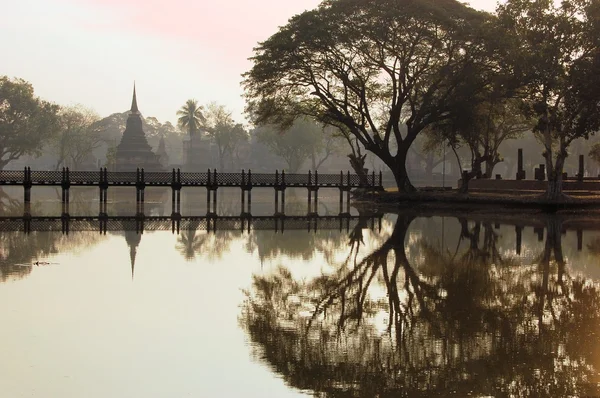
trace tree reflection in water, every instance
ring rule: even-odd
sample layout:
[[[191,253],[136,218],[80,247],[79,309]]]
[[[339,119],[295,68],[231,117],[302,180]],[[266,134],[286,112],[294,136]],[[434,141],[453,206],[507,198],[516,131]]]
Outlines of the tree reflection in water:
[[[532,265],[524,265],[519,257],[505,254],[498,246],[498,234],[491,224],[460,219],[459,243],[455,250],[440,249],[424,236],[407,236],[407,231],[416,214],[399,214],[391,236],[362,259],[357,253],[361,232],[352,231],[349,257],[332,272],[307,281],[296,281],[289,270],[281,268],[271,276],[255,276],[241,318],[261,359],[267,362],[293,386],[333,397],[443,396],[548,397],[598,395],[600,352],[596,344],[600,331],[600,290],[589,279],[570,277],[562,253],[560,220],[549,216],[545,219],[547,235],[544,248]]]
[[[46,258],[62,251],[72,250],[82,246],[89,247],[103,238],[96,232],[82,232],[70,235],[65,235],[60,231],[54,232],[32,232],[26,235],[21,232],[0,232],[0,282],[4,282],[9,279],[19,279],[27,276],[31,273],[33,261]]]
[[[97,232],[83,232],[66,236],[61,231],[53,232],[39,232],[35,231],[26,235],[21,232],[0,232],[0,282],[6,282],[9,278],[18,279],[28,276],[32,270],[31,264],[35,261],[56,254],[63,250],[92,245],[101,239]],[[23,203],[5,192],[0,187],[0,214],[4,216],[22,216],[24,207]],[[85,195],[90,190],[82,191],[75,189],[72,195],[72,201],[77,210],[87,214],[91,214],[91,202]],[[32,204],[30,208],[31,213],[43,216],[46,212],[41,202],[37,201]],[[58,189],[56,189],[54,194],[58,196]]]

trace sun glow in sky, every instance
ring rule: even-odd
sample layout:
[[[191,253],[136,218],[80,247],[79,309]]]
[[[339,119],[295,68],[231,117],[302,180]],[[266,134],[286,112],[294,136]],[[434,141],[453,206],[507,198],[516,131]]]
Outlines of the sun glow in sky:
[[[104,116],[129,109],[133,80],[137,83],[138,103],[143,114],[174,123],[176,110],[189,98],[196,98],[201,104],[213,101],[226,105],[237,119],[242,119],[244,104],[240,76],[252,66],[248,60],[256,43],[269,37],[292,16],[317,6],[320,0],[255,0],[251,1],[229,0],[211,1],[197,0],[20,0],[3,3],[0,29],[3,45],[0,64],[0,75],[24,78],[33,84],[37,95],[62,105],[83,104]],[[491,11],[496,7],[496,0],[473,0],[469,3],[475,8]]]

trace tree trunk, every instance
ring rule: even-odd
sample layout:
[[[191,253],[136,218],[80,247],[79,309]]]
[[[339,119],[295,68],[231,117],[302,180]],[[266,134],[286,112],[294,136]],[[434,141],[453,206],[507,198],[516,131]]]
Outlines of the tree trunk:
[[[399,162],[392,170],[399,192],[406,193],[415,192],[416,188],[412,184],[408,176],[406,166],[404,162]]]
[[[366,155],[361,155],[349,154],[348,156],[350,164],[352,168],[359,177],[360,183],[363,186],[368,186],[367,173],[367,169],[363,166],[365,166],[365,161]]]
[[[396,156],[392,158],[389,162],[385,162],[392,171],[397,185],[398,191],[402,193],[408,193],[415,192],[416,189],[411,182],[407,172],[406,164],[408,151],[410,146],[408,144],[399,146],[398,151]]]
[[[485,163],[486,164],[485,168],[486,172],[485,173],[488,179],[489,178],[493,178],[493,171],[495,167],[498,162],[492,159],[488,159]]]
[[[547,159],[546,161],[548,173],[547,178],[547,187],[545,195],[546,199],[556,201],[563,197],[563,178],[562,178],[564,163],[566,156],[566,151],[559,151],[554,167],[552,167],[552,162]]]

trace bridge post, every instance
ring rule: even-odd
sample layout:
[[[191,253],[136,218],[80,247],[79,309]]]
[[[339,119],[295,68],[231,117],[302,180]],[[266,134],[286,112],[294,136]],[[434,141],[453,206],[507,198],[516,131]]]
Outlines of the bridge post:
[[[99,178],[99,215],[102,215],[103,196],[103,192],[102,188],[103,184],[103,172],[102,167],[100,167]]]
[[[346,200],[346,213],[349,214],[350,212],[350,192],[351,188],[350,177],[350,172],[348,169],[347,174],[347,180],[346,193],[347,191]]]
[[[139,182],[140,184],[140,170],[138,167],[136,170],[136,185],[135,183],[136,189],[136,204],[139,203],[140,199]]]
[[[252,190],[252,178],[251,169],[249,169],[248,172],[248,213],[251,214],[252,194],[251,196]]]
[[[241,214],[243,214],[245,210],[245,190],[246,186],[245,177],[245,173],[244,169],[242,169],[241,176]],[[242,233],[244,229],[244,223],[242,219]]]
[[[579,159],[578,170],[577,178],[579,182],[583,182],[584,178],[584,155],[579,155]]]
[[[314,196],[314,209],[313,209],[315,214],[318,214],[318,188],[319,190],[318,181],[318,170],[315,170],[315,177]]]
[[[29,234],[31,230],[31,222],[30,203],[28,202],[29,203],[25,203],[25,208],[23,220],[23,231],[25,234]]]
[[[343,171],[340,171],[340,183],[338,189],[339,187],[339,212],[340,214],[343,213],[343,191],[344,193],[343,186]],[[341,224],[340,226],[340,233],[341,231]]]
[[[107,214],[107,202],[108,182],[108,178],[107,169],[105,166],[103,172],[104,176],[104,180],[103,199],[103,210],[102,210],[104,214]],[[104,233],[105,231],[106,233],[106,227],[105,229]]]
[[[62,167],[61,176],[61,201],[63,205],[63,209],[66,201],[65,190],[66,176],[66,172],[65,167]]]
[[[141,183],[140,188],[141,192],[140,196],[142,204],[145,202],[145,175],[144,168],[142,168],[141,171]]]
[[[24,170],[24,179],[23,183],[24,191],[24,202],[25,204],[29,204],[31,200],[31,190],[32,186],[31,175],[31,171],[29,167],[25,167]]]
[[[379,174],[379,188],[382,189],[383,189],[382,180],[382,172],[380,169]]]
[[[61,216],[61,227],[62,233],[68,235],[69,233],[69,229],[70,217],[68,213],[67,211],[67,213],[63,213]]]
[[[66,179],[65,183],[63,187],[65,189],[66,193],[66,199],[67,207],[70,201],[70,172],[68,166],[66,169]]]
[[[213,191],[213,213],[216,214],[217,212],[217,193],[218,185],[217,170],[215,169],[214,168],[213,181],[214,186]]]
[[[182,188],[181,177],[181,171],[178,167],[177,172],[176,197],[176,210],[178,215],[182,214],[181,213],[181,192]],[[179,223],[177,226],[179,232]]]
[[[308,175],[308,183],[307,187],[308,191],[308,208],[307,213],[310,214],[312,213],[312,193],[311,189],[312,181],[312,177],[311,170],[309,170]],[[310,224],[308,230],[310,231]]]
[[[176,188],[175,190],[176,184],[176,172],[174,167],[172,170],[172,179],[171,183],[172,193],[172,214],[176,213],[175,212],[176,196]],[[174,231],[174,225],[173,223],[172,227],[173,233]]]
[[[279,177],[278,170],[276,170],[275,173],[275,215],[277,215],[279,210],[279,203],[278,205],[279,197]]]
[[[210,194],[211,186],[211,173],[210,168],[208,168],[207,173],[207,184],[206,188],[207,192],[207,213],[210,213],[211,205],[211,198]]]
[[[583,247],[583,230],[581,229],[577,229],[576,233],[577,235],[577,251],[580,252],[582,251]]]
[[[284,215],[285,213],[285,191],[286,187],[285,178],[285,170],[282,170],[281,176],[282,178],[281,189],[282,197],[281,214]],[[282,222],[282,233],[283,231],[283,220]]]

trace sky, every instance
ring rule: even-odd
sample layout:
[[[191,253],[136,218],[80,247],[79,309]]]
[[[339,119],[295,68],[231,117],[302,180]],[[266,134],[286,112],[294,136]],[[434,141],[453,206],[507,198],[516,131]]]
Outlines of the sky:
[[[132,89],[135,80],[139,108],[143,116],[155,116],[161,121],[176,122],[176,111],[189,99],[193,98],[204,104],[214,101],[227,107],[237,121],[243,122],[244,102],[240,76],[251,67],[250,56],[257,43],[268,38],[292,16],[317,6],[321,0],[168,0],[4,0],[2,6],[0,75],[23,78],[33,84],[37,96],[62,105],[83,105],[103,116],[130,109]],[[497,0],[471,0],[470,6],[493,12]]]

